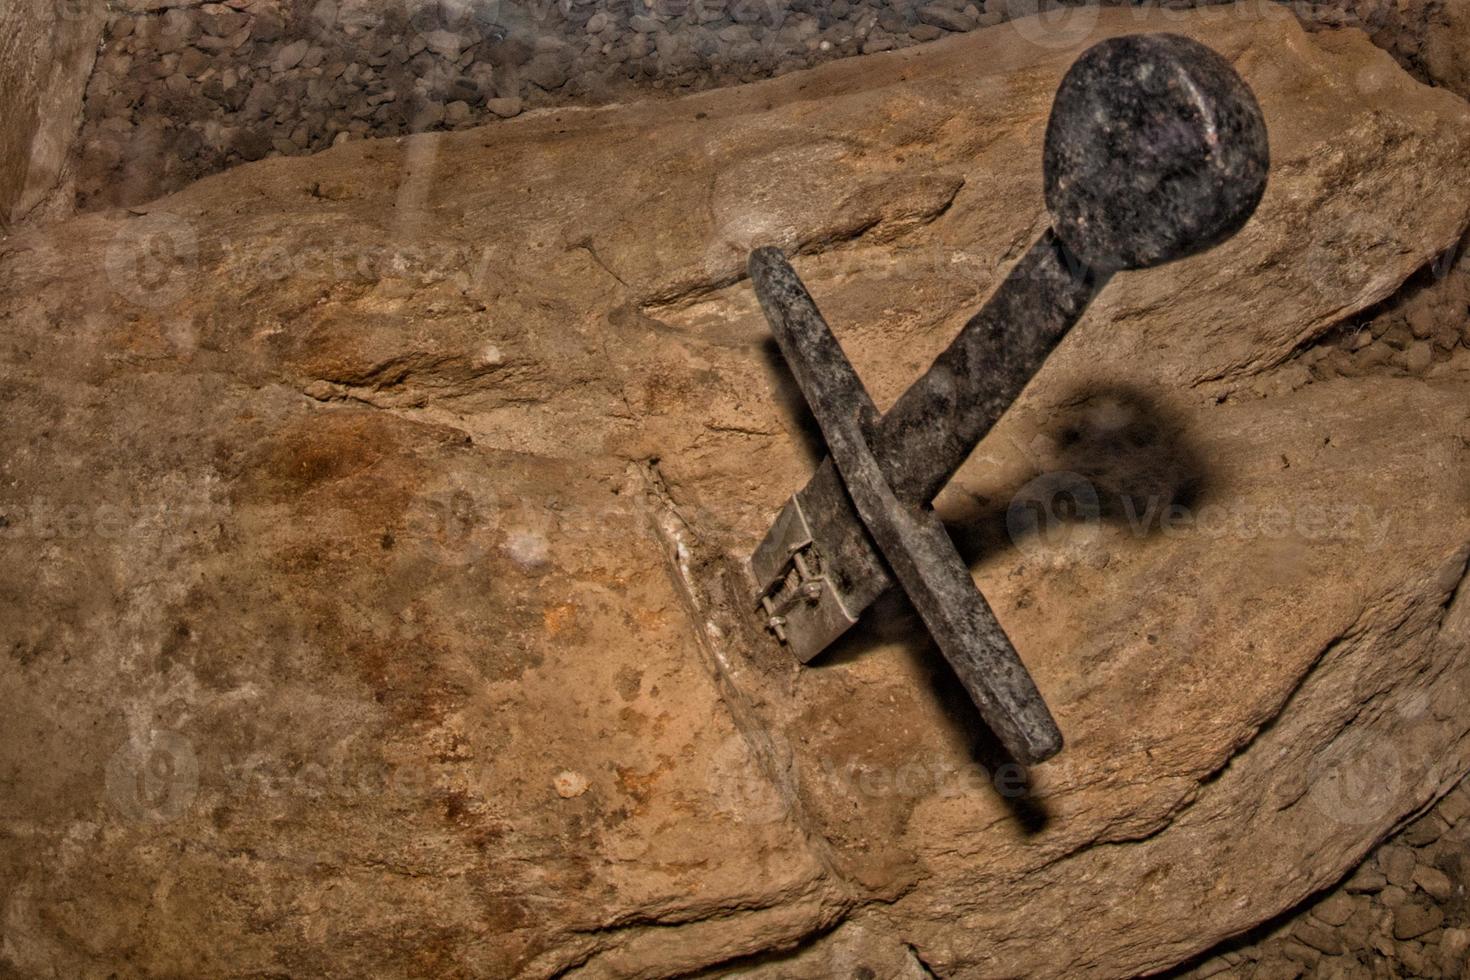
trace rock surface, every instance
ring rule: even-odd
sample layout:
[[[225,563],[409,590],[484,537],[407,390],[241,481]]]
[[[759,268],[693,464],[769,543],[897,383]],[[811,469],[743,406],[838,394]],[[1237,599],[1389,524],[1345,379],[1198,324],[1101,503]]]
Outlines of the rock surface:
[[[910,615],[893,601],[820,662],[799,671],[752,625],[737,563],[821,452],[741,275],[746,249],[784,244],[881,404],[892,402],[1041,229],[1040,142],[1052,91],[1076,50],[1017,45],[1009,28],[664,104],[529,115],[489,130],[344,144],[309,160],[263,160],[133,212],[90,215],[0,244],[0,313],[7,322],[1,676],[14,736],[0,743],[4,962],[21,974],[664,975],[804,946],[791,962],[887,975],[1126,975],[1169,967],[1280,912],[1340,877],[1387,832],[1470,770],[1465,649],[1470,354],[1439,326],[1394,298],[1470,225],[1470,107],[1420,86],[1357,32],[1305,34],[1291,21],[1220,7],[1187,15],[1104,11],[1093,34],[1166,27],[1212,44],[1253,84],[1271,131],[1273,172],[1257,218],[1215,252],[1114,281],[939,503],[1059,720],[1069,748],[1029,774],[1003,764]],[[1046,503],[1056,473],[1073,473],[1099,496],[1103,521],[1026,526],[1011,501]],[[1372,317],[1385,325],[1360,346],[1350,326]]]
[[[1337,976],[1355,980],[1383,975],[1458,979],[1470,971],[1470,934],[1465,927],[1470,916],[1466,887],[1470,864],[1470,781],[1466,779],[1373,855],[1352,878],[1287,921],[1270,923],[1239,940],[1227,944],[1175,976],[1182,980],[1226,980],[1254,976]],[[1410,888],[1386,884],[1386,869],[1392,867],[1396,874],[1405,857],[1413,870]]]
[[[75,191],[61,188],[72,161],[73,144],[81,122],[82,96],[91,72],[108,13],[104,5],[70,0],[8,0],[0,10],[0,227],[54,211],[70,211]]]

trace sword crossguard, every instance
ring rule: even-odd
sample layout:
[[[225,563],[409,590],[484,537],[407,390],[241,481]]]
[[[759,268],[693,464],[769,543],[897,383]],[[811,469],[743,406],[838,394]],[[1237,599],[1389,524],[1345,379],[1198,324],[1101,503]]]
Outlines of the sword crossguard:
[[[1043,184],[1052,223],[950,345],[882,418],[800,279],[776,247],[752,251],[748,270],[777,343],[827,441],[830,456],[786,506],[749,560],[761,608],[777,638],[807,662],[857,621],[863,610],[897,580],[988,724],[1017,762],[1037,763],[1061,750],[1062,735],[1025,667],[928,504],[1023,389],[1114,271],[1149,267],[1202,251],[1242,228],[1264,194],[1269,160],[1266,127],[1254,95],[1226,60],[1200,43],[1173,34],[1139,34],[1105,40],[1089,49],[1068,69],[1054,100],[1044,140]]]

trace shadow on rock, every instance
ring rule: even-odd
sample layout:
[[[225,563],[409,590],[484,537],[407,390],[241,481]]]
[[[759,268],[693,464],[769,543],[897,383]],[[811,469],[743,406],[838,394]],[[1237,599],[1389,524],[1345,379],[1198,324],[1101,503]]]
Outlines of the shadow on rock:
[[[1059,402],[1034,443],[1048,448],[1034,457],[1030,474],[995,495],[968,497],[969,508],[945,522],[960,554],[972,567],[983,557],[1016,548],[1037,555],[1075,540],[1074,535],[1105,523],[1123,526],[1144,537],[1158,532],[1167,517],[1204,502],[1211,482],[1204,461],[1188,438],[1181,423],[1142,391],[1119,385],[1082,388]],[[810,666],[833,666],[854,660],[880,645],[900,642],[921,666],[946,719],[968,742],[972,761],[982,767],[1024,831],[1035,834],[1046,827],[1049,817],[1045,799],[1031,795],[1027,770],[1010,757],[986,724],[902,593],[893,588],[868,609],[860,622]]]

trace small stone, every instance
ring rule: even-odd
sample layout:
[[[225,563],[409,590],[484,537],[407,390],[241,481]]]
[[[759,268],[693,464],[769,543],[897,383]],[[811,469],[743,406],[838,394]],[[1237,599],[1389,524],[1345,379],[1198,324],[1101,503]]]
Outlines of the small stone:
[[[471,115],[470,107],[465,101],[455,101],[445,105],[444,121],[450,125],[458,125],[469,120]]]
[[[1363,863],[1345,884],[1344,888],[1351,893],[1375,893],[1381,891],[1387,884],[1387,878],[1373,860]]]
[[[1378,895],[1378,902],[1386,908],[1396,909],[1402,906],[1408,899],[1408,891],[1403,887],[1396,885],[1387,885]]]
[[[1421,902],[1408,902],[1394,912],[1393,934],[1396,939],[1407,940],[1419,937],[1442,925],[1444,918],[1444,911],[1437,906]]]
[[[1317,951],[1330,955],[1338,955],[1344,950],[1341,941],[1336,933],[1307,918],[1299,921],[1292,929],[1292,934],[1295,939]]]
[[[1434,346],[1441,350],[1448,351],[1452,350],[1460,343],[1460,326],[1452,320],[1446,319],[1437,324],[1433,337]]]
[[[415,115],[412,122],[412,128],[417,131],[427,130],[439,125],[444,122],[446,111],[444,103],[431,101],[424,104]]]
[[[973,29],[977,26],[977,22],[964,14],[938,3],[930,3],[918,8],[917,15],[920,21],[951,32],[965,32]]]
[[[1293,940],[1286,940],[1281,947],[1281,953],[1287,958],[1310,968],[1319,963],[1323,954],[1315,948]]]
[[[1440,802],[1436,809],[1449,826],[1454,827],[1470,815],[1470,793],[1465,792],[1467,784],[1463,783],[1449,792]]]
[[[610,22],[610,16],[604,11],[598,11],[591,16],[584,26],[584,31],[588,34],[599,34],[607,27]]]
[[[565,84],[569,76],[569,64],[562,59],[549,54],[535,56],[523,69],[525,77],[544,90],[553,91]]]
[[[1413,335],[1406,321],[1399,319],[1394,319],[1378,340],[1397,350],[1406,350],[1413,341]]]
[[[575,798],[584,794],[589,789],[589,783],[585,776],[577,772],[568,770],[560,773],[553,779],[553,785],[558,795],[565,799]]]
[[[1253,980],[1296,980],[1304,971],[1303,964],[1284,958],[1261,961],[1250,975]]]
[[[1330,927],[1337,928],[1347,923],[1355,909],[1357,904],[1346,892],[1338,891],[1321,900],[1312,910],[1311,914],[1319,921]]]
[[[428,33],[423,36],[426,48],[435,55],[450,61],[457,60],[462,50],[461,39],[459,35],[443,29],[439,29]]]
[[[1457,964],[1463,963],[1466,955],[1470,950],[1470,930],[1462,928],[1446,928],[1442,933],[1439,944],[1442,955],[1448,960]]]
[[[250,35],[254,40],[265,43],[274,42],[280,38],[284,30],[284,22],[273,13],[263,12],[254,17]]]
[[[248,19],[245,15],[221,6],[211,4],[204,7],[199,18],[203,32],[218,38],[228,37],[248,24]]]
[[[1408,825],[1408,829],[1397,838],[1412,848],[1421,848],[1434,842],[1445,832],[1445,825],[1437,813],[1428,813]],[[1453,588],[1461,580],[1457,573],[1454,582],[1449,583],[1449,588]]]
[[[508,98],[495,98],[486,101],[486,108],[495,115],[502,118],[509,118],[519,114],[522,110],[522,99],[515,97]]]
[[[300,39],[288,44],[281,48],[272,64],[272,70],[276,72],[288,71],[297,67],[305,56],[310,46],[306,40]]]
[[[1366,949],[1369,943],[1369,937],[1380,927],[1379,914],[1369,907],[1366,898],[1341,929],[1344,943],[1350,949]],[[1380,913],[1386,917],[1388,913]]]
[[[1406,975],[1413,977],[1424,977],[1428,975],[1428,965],[1424,956],[1422,946],[1417,943],[1400,943],[1395,950],[1396,956],[1406,969]]]
[[[1414,872],[1413,883],[1430,896],[1441,902],[1448,901],[1454,892],[1453,884],[1448,876],[1442,871],[1437,868],[1427,865],[1420,865]]]
[[[1403,355],[1403,362],[1406,369],[1415,374],[1419,374],[1428,369],[1432,361],[1432,344],[1421,340],[1413,342]],[[1413,840],[1407,842],[1413,844]],[[1423,846],[1417,844],[1413,846]]]
[[[1434,332],[1438,319],[1433,308],[1425,304],[1421,304],[1408,313],[1408,325],[1413,336],[1418,339],[1425,339],[1430,337]]]
[[[1380,848],[1375,860],[1390,884],[1406,887],[1411,884],[1415,863],[1414,853],[1408,848],[1397,844],[1390,844]]]
[[[249,162],[263,158],[271,149],[271,137],[266,131],[255,128],[247,128],[239,131],[236,136],[232,148],[240,156]]]
[[[925,42],[936,40],[944,34],[943,30],[933,25],[921,23],[915,26],[909,30],[909,36],[916,41]]]
[[[182,74],[190,78],[198,78],[210,65],[211,59],[203,52],[196,48],[191,47],[181,54],[179,69]]]
[[[331,31],[336,24],[338,15],[338,9],[335,0],[318,0],[311,12],[311,18],[323,32]]]
[[[644,34],[649,34],[657,32],[660,27],[659,21],[646,15],[633,15],[629,20],[629,25],[633,31]]]
[[[1374,342],[1357,353],[1354,360],[1355,367],[1361,372],[1390,362],[1396,351],[1395,347],[1383,342]]]

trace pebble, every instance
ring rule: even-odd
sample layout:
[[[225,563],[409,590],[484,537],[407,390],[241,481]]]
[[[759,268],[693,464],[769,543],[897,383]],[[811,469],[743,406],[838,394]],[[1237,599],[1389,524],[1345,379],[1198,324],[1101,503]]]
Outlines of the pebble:
[[[1407,969],[1409,976],[1418,977],[1428,976],[1428,966],[1421,947],[1418,943],[1400,943],[1395,950],[1396,956]]]
[[[1345,889],[1351,893],[1375,893],[1381,891],[1388,883],[1386,877],[1374,860],[1363,863],[1345,884]]]
[[[1300,963],[1307,967],[1312,967],[1321,961],[1323,953],[1314,947],[1292,940],[1287,940],[1282,944],[1281,952],[1285,957],[1295,962]],[[1337,945],[1340,951],[1340,944]]]
[[[461,37],[457,34],[446,30],[440,29],[427,33],[423,38],[426,48],[434,54],[442,58],[453,61],[457,59],[461,52]]]
[[[1312,910],[1312,915],[1325,925],[1332,927],[1341,927],[1349,921],[1357,905],[1351,896],[1343,891],[1336,891],[1319,902]]]
[[[1413,939],[1438,928],[1444,921],[1444,912],[1439,906],[1417,901],[1407,903],[1394,911],[1393,934],[1396,939],[1403,940]]]
[[[518,98],[493,98],[486,101],[486,108],[495,115],[502,118],[509,118],[519,114],[522,110],[522,100]]]
[[[444,121],[451,125],[457,125],[467,122],[471,117],[471,111],[469,105],[463,101],[455,101],[445,105]]]
[[[284,22],[273,13],[263,12],[254,16],[250,36],[253,40],[267,44],[278,40],[284,32]]]
[[[586,793],[589,787],[589,783],[585,776],[577,772],[568,770],[560,772],[553,780],[553,785],[557,793],[561,798],[568,799],[578,797]]]
[[[1333,931],[1317,923],[1313,922],[1308,918],[1300,920],[1292,929],[1292,935],[1299,941],[1315,950],[1328,955],[1337,955],[1343,952],[1343,946],[1340,937]]]
[[[920,21],[951,32],[963,32],[971,30],[977,26],[977,22],[965,13],[954,10],[940,3],[930,3],[918,8],[917,15]]]
[[[1426,304],[1420,304],[1408,313],[1408,324],[1413,337],[1419,339],[1426,339],[1432,335],[1440,319],[1435,310]]]
[[[1470,813],[1470,793],[1466,793],[1466,784],[1462,784],[1455,789],[1450,791],[1440,802],[1437,809],[1446,822],[1452,826],[1460,824]]]
[[[1412,849],[1399,844],[1389,844],[1380,849],[1377,856],[1377,862],[1390,884],[1405,887],[1411,884],[1416,861]]]
[[[1408,891],[1404,888],[1397,885],[1387,885],[1378,895],[1378,902],[1384,907],[1390,909],[1396,909],[1402,906],[1408,899]]]
[[[1252,980],[1295,980],[1305,971],[1302,964],[1285,959],[1260,963],[1255,970],[1249,974]]]
[[[1404,365],[1409,371],[1415,374],[1419,374],[1428,369],[1433,360],[1432,355],[1433,349],[1431,344],[1425,341],[1419,340],[1410,345],[1403,355]]]
[[[307,52],[309,44],[306,40],[302,39],[293,42],[281,48],[272,64],[272,71],[277,72],[284,72],[293,69],[300,64]]]
[[[1413,883],[1436,900],[1442,902],[1448,901],[1454,892],[1453,884],[1448,876],[1442,871],[1437,868],[1426,865],[1420,865],[1415,871],[1413,878]]]

